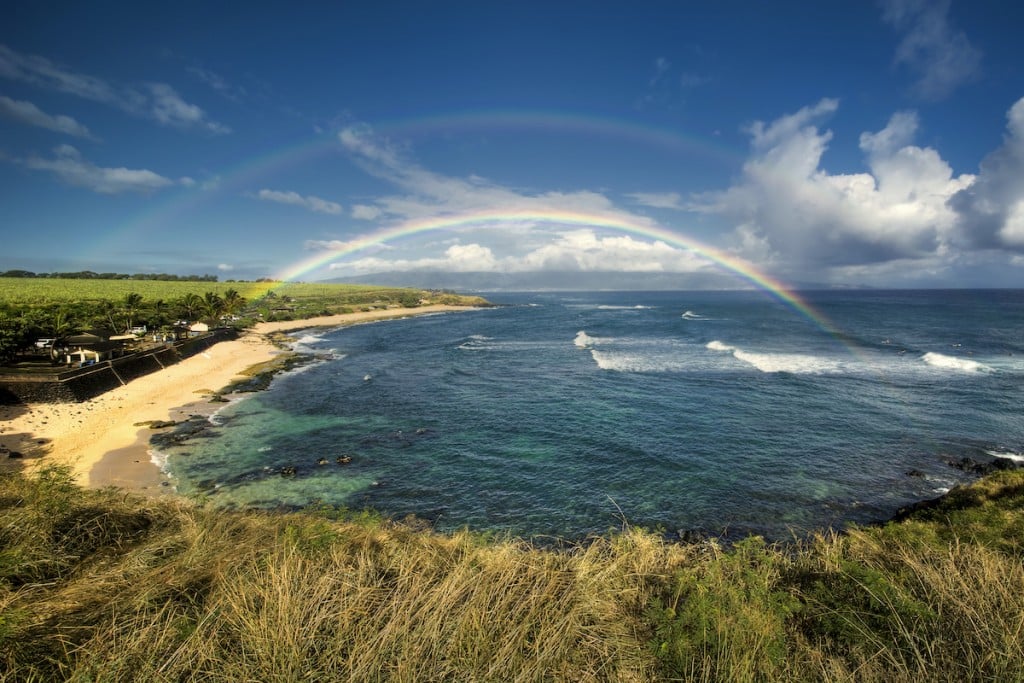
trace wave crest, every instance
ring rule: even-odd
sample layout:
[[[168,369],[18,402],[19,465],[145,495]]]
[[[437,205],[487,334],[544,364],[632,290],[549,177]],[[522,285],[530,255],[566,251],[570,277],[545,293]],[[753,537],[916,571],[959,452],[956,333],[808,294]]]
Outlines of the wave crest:
[[[991,372],[992,368],[982,363],[973,360],[949,356],[933,352],[928,352],[923,355],[921,359],[927,364],[939,368],[949,370],[954,370],[964,372]]]
[[[598,342],[595,338],[589,336],[586,332],[581,330],[579,331],[574,339],[574,344],[579,348],[589,348]]]
[[[773,373],[784,372],[792,374],[822,374],[835,372],[840,369],[840,364],[836,360],[805,354],[781,353],[762,353],[746,351],[726,344],[718,340],[714,340],[706,345],[709,350],[730,353],[737,359],[765,373]]]

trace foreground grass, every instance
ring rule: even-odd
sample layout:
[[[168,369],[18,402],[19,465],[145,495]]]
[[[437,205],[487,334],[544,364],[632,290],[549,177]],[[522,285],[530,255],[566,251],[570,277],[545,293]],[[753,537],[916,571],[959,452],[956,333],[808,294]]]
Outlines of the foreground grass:
[[[87,491],[74,487],[66,471],[50,469],[31,479],[16,473],[0,479],[0,673],[3,680],[290,681],[743,680],[798,681],[1023,680],[1024,676],[1024,524],[1021,511],[1024,472],[1002,473],[903,523],[813,538],[797,546],[774,547],[752,538],[726,551],[713,543],[687,546],[668,544],[656,535],[632,529],[561,550],[541,550],[514,540],[488,539],[469,533],[444,535],[363,515],[226,513],[170,500],[141,500],[117,491]]]

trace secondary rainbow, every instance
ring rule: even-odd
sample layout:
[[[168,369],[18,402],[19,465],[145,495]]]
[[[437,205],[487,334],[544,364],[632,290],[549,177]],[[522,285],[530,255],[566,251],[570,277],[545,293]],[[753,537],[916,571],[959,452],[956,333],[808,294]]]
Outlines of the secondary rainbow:
[[[625,218],[594,214],[546,209],[542,211],[487,211],[417,220],[392,225],[369,234],[354,238],[338,249],[324,251],[283,269],[275,276],[277,281],[299,281],[308,274],[333,262],[374,246],[421,233],[475,227],[499,229],[510,224],[540,224],[599,229],[635,235],[685,249],[702,257],[772,295],[810,320],[826,332],[837,337],[843,336],[824,315],[817,311],[780,281],[761,271],[748,261],[689,237],[659,226]]]

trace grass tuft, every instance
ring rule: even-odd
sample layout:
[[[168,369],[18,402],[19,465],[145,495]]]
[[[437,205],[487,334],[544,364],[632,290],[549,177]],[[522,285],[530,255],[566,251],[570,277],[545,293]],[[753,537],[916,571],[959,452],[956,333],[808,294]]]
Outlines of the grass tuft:
[[[535,681],[841,681],[1022,680],[1024,667],[1024,566],[1020,561],[1023,473],[1002,473],[901,523],[820,535],[793,545],[775,546],[753,537],[726,549],[714,543],[674,546],[655,534],[633,529],[559,549],[540,549],[511,538],[489,538],[467,532],[440,535],[418,525],[390,522],[371,514],[326,510],[287,514],[215,511],[173,500],[142,500],[117,491],[79,490],[66,469],[50,468],[32,479],[17,473],[0,478],[0,681],[240,681]]]

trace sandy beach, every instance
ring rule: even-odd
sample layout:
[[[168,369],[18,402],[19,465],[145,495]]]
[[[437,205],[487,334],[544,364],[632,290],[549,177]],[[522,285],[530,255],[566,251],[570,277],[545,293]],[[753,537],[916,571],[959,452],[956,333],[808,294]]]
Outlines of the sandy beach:
[[[151,428],[138,424],[151,421],[181,421],[193,415],[208,415],[223,404],[209,402],[210,397],[250,367],[270,360],[283,351],[268,339],[268,334],[315,327],[330,327],[391,318],[469,310],[465,307],[436,305],[416,308],[377,310],[294,321],[260,323],[236,340],[221,342],[203,352],[156,373],[144,376],[90,400],[76,403],[0,406],[0,447],[24,455],[20,460],[3,458],[4,466],[20,463],[31,469],[52,462],[71,466],[79,483],[91,487],[117,486],[152,494],[172,491],[165,476],[150,460],[148,445]]]

